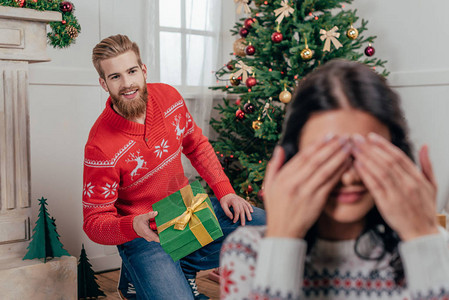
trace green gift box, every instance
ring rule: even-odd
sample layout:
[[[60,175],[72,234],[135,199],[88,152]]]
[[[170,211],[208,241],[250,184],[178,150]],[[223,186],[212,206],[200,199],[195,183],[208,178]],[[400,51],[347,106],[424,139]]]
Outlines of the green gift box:
[[[223,234],[215,214],[210,200],[199,181],[196,181],[154,204],[153,205],[153,210],[159,212],[155,219],[162,248],[176,261],[199,249],[222,236]]]

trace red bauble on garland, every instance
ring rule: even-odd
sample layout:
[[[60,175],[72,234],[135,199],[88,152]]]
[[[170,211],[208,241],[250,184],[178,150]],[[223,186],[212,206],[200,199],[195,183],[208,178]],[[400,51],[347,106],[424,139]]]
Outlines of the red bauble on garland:
[[[241,36],[243,38],[244,38],[248,35],[249,31],[247,28],[243,27],[239,30],[240,37]]]
[[[240,106],[241,102],[241,99],[240,98],[235,101],[235,105]]]
[[[248,184],[247,191],[248,194],[253,192],[253,188],[250,184],[249,186]]]
[[[65,1],[60,4],[60,10],[63,12],[71,12],[73,9],[73,4],[71,2]]]
[[[244,27],[249,30],[252,28],[252,24],[256,21],[255,20],[254,18],[247,18],[244,22]]]
[[[283,36],[282,33],[276,31],[272,34],[271,39],[274,43],[278,43],[282,41],[283,40]]]
[[[236,118],[239,120],[243,120],[245,117],[245,112],[244,112],[240,109],[239,108],[236,112]]]
[[[250,77],[247,78],[246,82],[245,82],[247,87],[250,88],[251,88],[257,84],[257,81],[255,77],[250,76]]]
[[[25,0],[15,0],[15,2],[20,6],[18,7],[23,7],[24,5]]]
[[[252,45],[248,45],[245,49],[245,53],[248,55],[254,55],[256,51],[255,47]]]
[[[375,50],[374,47],[370,46],[372,45],[370,43],[369,46],[365,48],[365,55],[369,56],[369,57],[374,55],[375,54]]]

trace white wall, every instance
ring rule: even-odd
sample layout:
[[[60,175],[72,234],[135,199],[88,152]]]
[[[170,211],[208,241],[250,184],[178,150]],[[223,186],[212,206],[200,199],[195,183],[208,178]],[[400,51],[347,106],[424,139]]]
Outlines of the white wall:
[[[82,207],[81,203],[82,185],[83,150],[90,128],[103,109],[107,95],[99,88],[97,75],[91,64],[91,49],[103,38],[109,35],[119,33],[127,34],[141,45],[142,57],[149,68],[149,81],[158,81],[156,54],[148,50],[153,42],[154,33],[148,23],[157,16],[147,17],[150,12],[157,13],[153,9],[155,0],[138,1],[100,0],[91,1],[73,0],[76,7],[76,15],[82,27],[82,32],[75,45],[63,50],[48,49],[53,62],[32,65],[30,69],[30,104],[31,170],[33,214],[32,225],[36,221],[38,205],[36,200],[43,196],[47,198],[49,212],[55,218],[59,234],[66,249],[74,256],[79,256],[82,242],[84,243],[88,256],[96,271],[118,267],[119,263],[115,247],[98,245],[90,241],[82,230]],[[417,144],[428,143],[440,186],[438,198],[440,209],[449,197],[449,160],[445,158],[449,145],[448,139],[445,135],[445,128],[449,128],[449,122],[445,115],[449,108],[446,100],[449,89],[449,57],[445,53],[449,43],[444,37],[449,24],[446,14],[449,9],[449,2],[433,0],[422,1],[398,0],[394,1],[379,0],[375,1],[357,1],[352,5],[359,9],[358,15],[370,20],[369,33],[379,36],[374,45],[377,56],[389,61],[387,66],[392,73],[388,79],[401,95],[412,132],[412,138]],[[223,49],[221,64],[227,62],[234,38],[230,38],[229,31],[235,20],[233,1],[225,0],[223,8],[223,36],[227,44]]]
[[[352,7],[358,8],[358,15],[369,21],[368,26],[368,34],[378,36],[373,46],[376,50],[376,56],[382,59],[388,60],[387,68],[391,73],[388,78],[389,82],[401,96],[403,107],[411,130],[411,138],[415,145],[416,151],[424,144],[428,144],[439,186],[438,199],[438,210],[441,211],[448,202],[449,196],[449,160],[447,156],[449,149],[449,136],[446,131],[449,127],[449,118],[445,117],[449,109],[449,56],[447,52],[449,41],[446,37],[449,24],[447,13],[449,6],[449,1],[429,0],[424,1],[416,0],[411,1],[403,0],[390,1],[386,0],[354,1]]]

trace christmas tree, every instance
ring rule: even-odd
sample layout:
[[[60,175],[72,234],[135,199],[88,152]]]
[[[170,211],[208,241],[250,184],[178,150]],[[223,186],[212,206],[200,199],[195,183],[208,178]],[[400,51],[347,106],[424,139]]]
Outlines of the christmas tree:
[[[97,298],[100,296],[107,296],[99,289],[99,285],[97,284],[95,275],[91,265],[88,260],[86,252],[84,248],[84,244],[83,244],[79,260],[78,267],[78,299],[88,299]]]
[[[220,119],[211,119],[211,125],[219,136],[212,143],[227,175],[236,191],[257,205],[262,206],[263,191],[261,188],[267,163],[280,136],[286,105],[292,98],[292,92],[301,79],[318,66],[332,59],[341,58],[364,62],[386,77],[387,73],[384,67],[385,61],[373,57],[375,50],[372,44],[376,36],[363,37],[362,33],[366,30],[367,21],[358,19],[355,10],[345,9],[345,4],[350,4],[353,0],[235,0],[237,7],[237,13],[244,12],[246,16],[240,19],[231,31],[237,38],[233,46],[233,58],[216,72],[217,83],[225,83],[210,88],[225,91],[228,95],[227,99],[215,108],[220,113]]]
[[[56,230],[55,220],[51,218],[47,211],[46,204],[47,206],[46,199],[42,197],[39,201],[40,203],[39,216],[33,231],[32,241],[29,244],[27,253],[23,259],[32,259],[36,258],[41,259],[45,262],[50,258],[65,256],[71,255],[64,249],[62,244],[59,239],[59,235]]]

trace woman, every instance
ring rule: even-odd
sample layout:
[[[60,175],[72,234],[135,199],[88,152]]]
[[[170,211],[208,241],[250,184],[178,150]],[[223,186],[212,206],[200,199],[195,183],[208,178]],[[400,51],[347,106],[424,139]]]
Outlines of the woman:
[[[436,185],[426,145],[419,152],[420,169],[412,162],[412,151],[398,97],[387,85],[383,78],[366,66],[355,62],[336,60],[322,66],[303,79],[288,110],[280,145],[276,148],[266,171],[264,186],[264,198],[267,215],[267,227],[241,228],[228,238],[222,248],[221,261],[221,299],[449,299],[449,234],[436,224]]]

